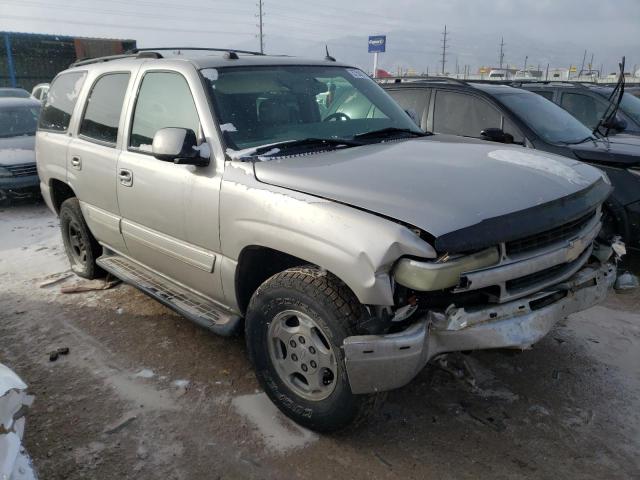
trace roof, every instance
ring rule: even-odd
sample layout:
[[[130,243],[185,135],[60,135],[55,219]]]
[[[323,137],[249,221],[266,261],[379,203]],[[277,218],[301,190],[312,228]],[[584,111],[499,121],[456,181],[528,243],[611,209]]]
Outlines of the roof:
[[[41,107],[41,102],[32,97],[27,98],[7,97],[0,97],[0,109],[4,108],[27,107]]]

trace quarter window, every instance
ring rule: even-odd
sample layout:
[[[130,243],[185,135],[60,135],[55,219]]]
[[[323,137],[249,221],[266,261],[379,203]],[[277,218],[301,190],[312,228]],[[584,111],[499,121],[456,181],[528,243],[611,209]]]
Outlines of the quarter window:
[[[187,82],[183,76],[177,73],[167,72],[149,72],[144,77],[139,92],[134,113],[129,146],[144,151],[151,151],[151,147],[155,133],[162,128],[175,127],[190,129],[197,133],[199,129],[199,119],[193,98]]]
[[[489,128],[501,128],[501,115],[497,110],[485,101],[472,95],[461,94],[454,92],[438,91],[436,95],[434,115],[434,132],[479,138],[482,130]]]
[[[39,128],[57,132],[66,132],[69,126],[73,110],[85,79],[85,72],[74,72],[61,75],[55,79],[50,89],[40,117]]]
[[[130,76],[130,73],[118,73],[103,76],[97,80],[91,91],[86,105],[84,117],[81,124],[79,134],[92,139],[112,144],[116,143],[124,99]]]

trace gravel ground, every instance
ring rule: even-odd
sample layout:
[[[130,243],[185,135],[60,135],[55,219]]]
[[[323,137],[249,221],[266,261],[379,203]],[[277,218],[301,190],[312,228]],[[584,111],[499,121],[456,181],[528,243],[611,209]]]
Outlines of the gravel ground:
[[[59,289],[81,282],[69,273],[55,217],[41,204],[25,204],[0,210],[0,361],[15,370],[30,386],[35,402],[28,415],[25,442],[43,479],[118,478],[154,479],[237,478],[456,478],[544,478],[623,479],[640,477],[640,292],[610,296],[605,304],[575,315],[560,324],[533,349],[523,352],[497,351],[476,352],[462,356],[474,371],[475,385],[430,365],[408,386],[390,393],[384,407],[361,429],[323,437],[296,426],[281,415],[260,392],[247,360],[243,339],[219,338],[196,326],[129,286],[75,294],[63,294]],[[48,352],[66,346],[71,351],[51,363]]]

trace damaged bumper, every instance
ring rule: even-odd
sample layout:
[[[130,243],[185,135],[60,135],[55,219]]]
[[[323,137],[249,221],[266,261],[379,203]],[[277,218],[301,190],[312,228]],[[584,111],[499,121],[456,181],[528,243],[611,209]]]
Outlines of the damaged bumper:
[[[403,331],[398,333],[383,335],[369,335],[346,337],[343,345],[348,376],[352,392],[358,394],[389,390],[404,386],[414,378],[432,357],[442,352],[497,348],[527,348],[545,336],[559,320],[571,314],[588,308],[604,300],[616,277],[616,268],[608,263],[597,268],[589,266],[583,268],[566,281],[532,295],[511,302],[474,309],[449,309],[442,313],[432,312]]]

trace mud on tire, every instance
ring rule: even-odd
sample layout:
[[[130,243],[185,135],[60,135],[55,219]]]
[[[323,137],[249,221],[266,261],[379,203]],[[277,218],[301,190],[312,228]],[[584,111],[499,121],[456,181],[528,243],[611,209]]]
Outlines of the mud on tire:
[[[269,397],[282,412],[301,425],[320,432],[329,432],[356,425],[366,418],[382,399],[383,395],[355,395],[351,392],[346,372],[342,345],[344,338],[356,334],[357,321],[362,318],[363,308],[353,293],[336,277],[313,266],[289,268],[271,277],[260,286],[251,299],[246,316],[246,339],[248,351],[259,382]]]

